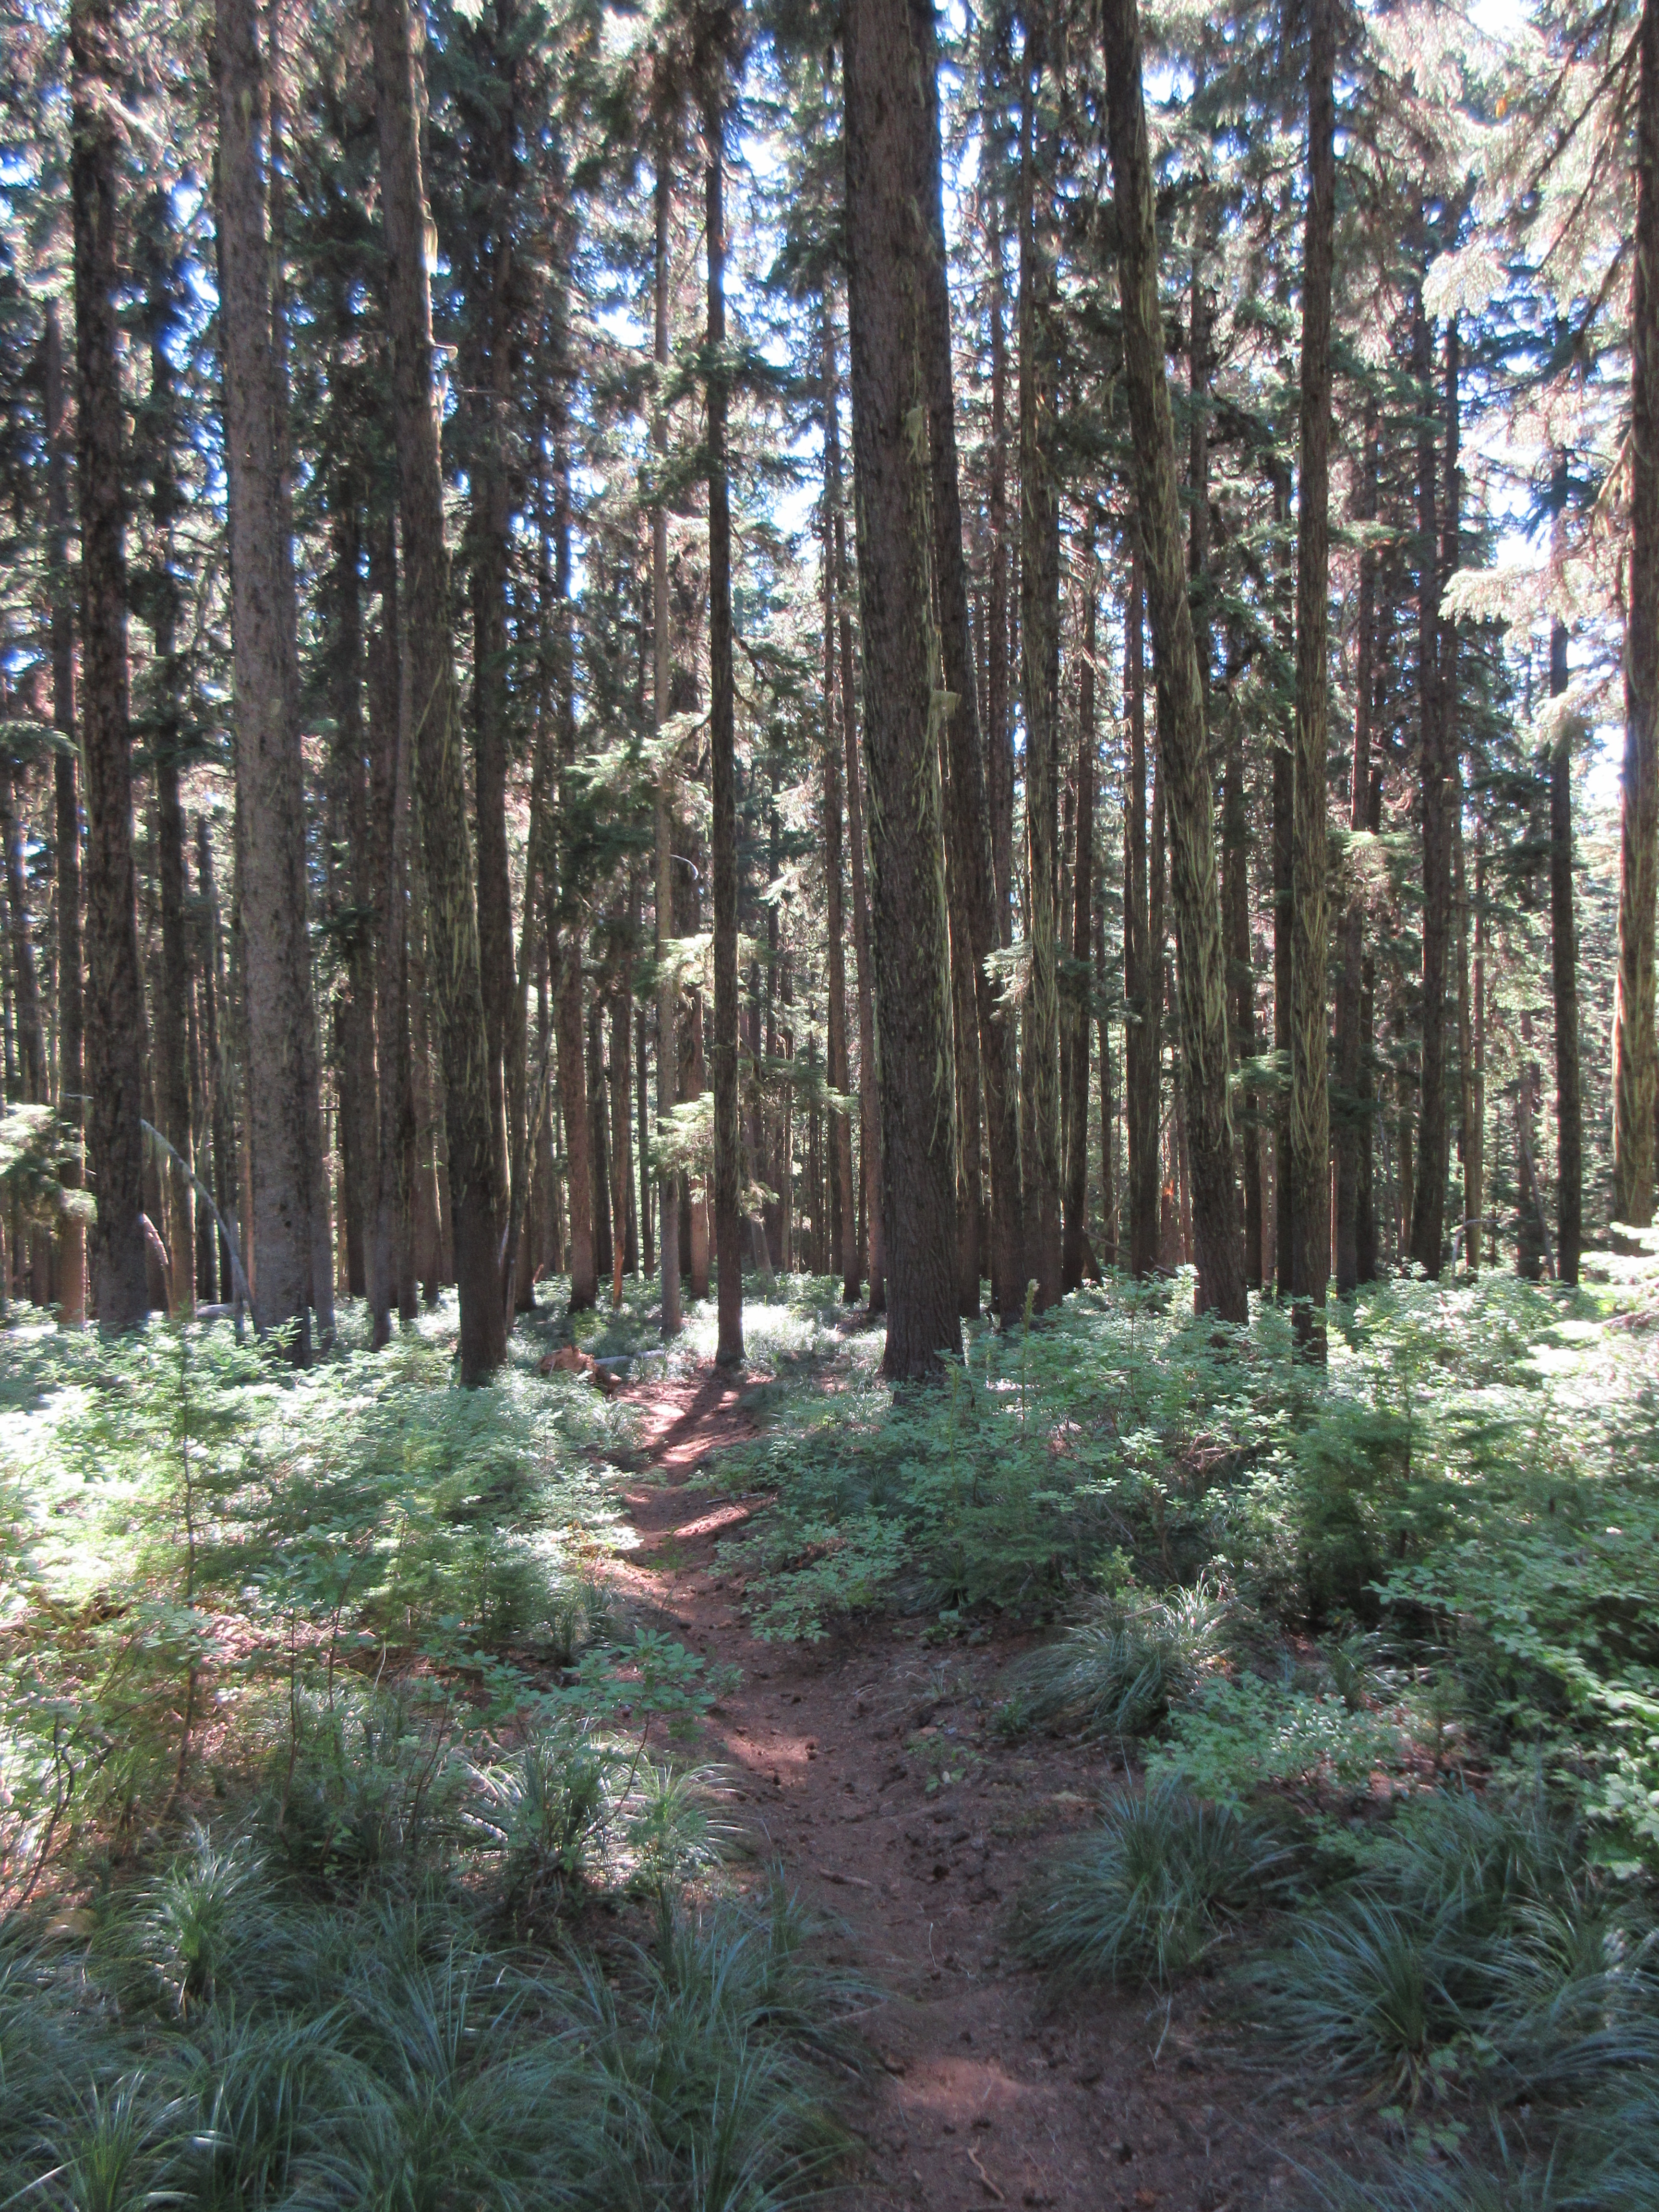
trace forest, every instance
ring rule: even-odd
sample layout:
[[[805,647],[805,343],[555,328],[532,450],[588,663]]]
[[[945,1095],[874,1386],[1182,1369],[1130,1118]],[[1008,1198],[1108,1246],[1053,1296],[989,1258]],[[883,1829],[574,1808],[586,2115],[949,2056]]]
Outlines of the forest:
[[[1659,2212],[1659,0],[0,0],[0,2208],[195,2212],[945,2212],[1013,2203],[1082,2212]]]

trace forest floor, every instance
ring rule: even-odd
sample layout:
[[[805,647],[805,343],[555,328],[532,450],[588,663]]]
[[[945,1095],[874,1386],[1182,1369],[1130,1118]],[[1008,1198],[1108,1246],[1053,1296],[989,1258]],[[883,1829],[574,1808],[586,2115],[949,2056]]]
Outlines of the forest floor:
[[[1009,1911],[1024,1876],[1043,1850],[1086,1821],[1112,1762],[1109,1754],[1054,1741],[1004,1742],[988,1727],[1001,1668],[1034,1640],[1015,1632],[939,1649],[923,1619],[868,1618],[816,1644],[757,1641],[744,1624],[741,1579],[716,1556],[719,1541],[769,1509],[765,1493],[738,1497],[707,1480],[721,1450],[751,1437],[773,1388],[765,1376],[731,1379],[709,1367],[632,1390],[640,1466],[662,1479],[632,1481],[623,1493],[641,1545],[615,1567],[629,1601],[655,1613],[710,1662],[734,1662],[742,1679],[705,1722],[702,1755],[724,1765],[759,1856],[838,1926],[837,1951],[877,1991],[862,2027],[877,2063],[849,2095],[847,2116],[866,2153],[848,2196],[865,2212],[950,2212],[995,2203],[1086,2212],[1239,2212],[1281,2203],[1310,2145],[1297,2138],[1331,2122],[1264,2099],[1261,2076],[1229,2064],[1201,1978],[1167,2000],[1101,1990],[1059,2002],[1009,1952]]]

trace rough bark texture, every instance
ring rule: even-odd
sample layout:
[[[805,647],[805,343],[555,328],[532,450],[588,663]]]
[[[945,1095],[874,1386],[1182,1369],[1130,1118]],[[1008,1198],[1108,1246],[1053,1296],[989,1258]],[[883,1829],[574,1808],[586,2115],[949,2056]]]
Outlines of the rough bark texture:
[[[860,1047],[860,1167],[864,1206],[863,1269],[867,1269],[870,1312],[885,1309],[885,1258],[877,1093],[874,998],[852,620],[850,575],[846,550],[845,518],[841,492],[841,454],[837,410],[826,413],[826,488],[833,520],[842,726]],[[850,1304],[857,1300],[862,1267],[857,1237],[847,1253],[842,1299]],[[830,374],[834,383],[833,323],[830,331]]]
[[[960,1352],[956,1278],[954,1115],[948,944],[938,757],[939,718],[946,712],[941,653],[931,603],[933,530],[926,362],[930,315],[926,261],[933,246],[924,211],[930,199],[932,21],[921,0],[851,0],[846,16],[846,148],[851,357],[873,884],[872,945],[879,1055],[883,1198],[890,1245],[886,1374],[897,1380],[936,1374],[940,1353]]]
[[[303,775],[299,738],[297,643],[292,626],[293,580],[277,458],[282,448],[274,357],[266,193],[268,112],[257,15],[249,0],[218,0],[216,36],[219,143],[216,170],[236,718],[238,875],[250,1075],[246,1097],[259,1320],[267,1328],[293,1325],[295,1357],[309,1357],[312,1309],[319,1303],[313,1252],[313,1182],[320,1165],[313,1155],[307,1098],[307,1048],[315,1032],[306,932]]]
[[[1021,696],[1024,720],[1029,979],[1024,999],[1023,1092],[1030,1107],[1030,1126],[1023,1127],[1027,1272],[1037,1283],[1037,1308],[1052,1306],[1062,1294],[1062,1251],[1057,886],[1059,836],[1058,801],[1059,505],[1054,452],[1058,396],[1057,331],[1047,163],[1034,113],[1045,72],[1041,9],[1028,22],[1022,70],[1022,153],[1019,292],[1019,366]]]
[[[1073,964],[1066,996],[1066,1044],[1064,1064],[1067,1091],[1066,1121],[1068,1139],[1064,1194],[1063,1281],[1066,1291],[1079,1288],[1092,1265],[1086,1226],[1090,1052],[1089,969],[1094,877],[1094,811],[1098,771],[1097,732],[1095,728],[1098,592],[1094,555],[1096,520],[1092,505],[1088,517],[1082,566],[1085,601],[1076,782],[1076,821],[1070,951]]]
[[[505,1334],[500,1267],[503,1200],[490,1100],[489,1054],[482,987],[477,915],[450,635],[449,562],[444,536],[439,424],[433,380],[431,308],[425,250],[426,216],[408,0],[374,0],[373,23],[393,377],[393,406],[404,533],[404,681],[409,687],[409,726],[424,860],[431,958],[428,967],[444,1079],[449,1195],[460,1311],[460,1373],[468,1385],[486,1379],[504,1357]]]
[[[1644,1226],[1653,1220],[1656,1095],[1655,975],[1656,889],[1659,887],[1659,0],[1644,0],[1640,23],[1637,122],[1635,251],[1632,295],[1632,426],[1630,445],[1630,567],[1625,653],[1626,737],[1623,773],[1618,972],[1614,1024],[1613,1213],[1615,1219]]]
[[[119,92],[126,74],[123,24],[114,0],[77,0],[71,10],[71,183],[78,402],[78,468],[82,541],[82,750],[87,773],[86,1029],[87,1161],[98,1211],[90,1245],[91,1288],[100,1328],[119,1332],[143,1320],[149,1308],[142,1195],[143,1143],[141,1126],[144,1015],[136,925],[126,633],[127,583],[123,512],[123,406],[118,354]]]
[[[1363,1107],[1361,1098],[1362,1006],[1364,994],[1364,904],[1358,879],[1350,885],[1340,928],[1340,952],[1336,997],[1336,1226],[1335,1273],[1339,1297],[1352,1297],[1358,1284],[1358,1237]],[[1357,621],[1354,736],[1350,787],[1350,829],[1358,835],[1369,828],[1372,690],[1374,685],[1378,554],[1374,547],[1364,546],[1360,554]],[[1376,520],[1378,464],[1377,410],[1374,401],[1368,405],[1355,520],[1363,526]]]
[[[147,277],[144,322],[149,342],[150,392],[142,417],[155,552],[143,595],[154,645],[155,708],[149,733],[155,802],[155,856],[162,954],[155,992],[155,1047],[153,1071],[158,1125],[178,1155],[159,1162],[171,1267],[168,1306],[173,1319],[193,1318],[195,1308],[195,1188],[190,1040],[191,969],[179,770],[185,706],[176,635],[180,597],[173,568],[173,526],[184,503],[178,484],[176,443],[181,434],[167,340],[172,332],[179,285],[167,195],[159,192],[149,203],[140,234]],[[20,1028],[27,1040],[27,989],[19,988]],[[32,973],[20,969],[20,985],[33,985]]]
[[[376,912],[374,992],[377,1058],[374,1206],[369,1236],[368,1269],[373,1346],[378,1351],[390,1340],[392,1308],[397,1304],[401,1318],[413,1320],[409,1158],[414,1146],[414,1104],[408,1021],[407,891],[410,760],[400,726],[396,544],[392,517],[388,510],[374,517],[369,531],[369,585],[380,600],[380,619],[369,635],[367,662],[371,750],[370,888]],[[406,1315],[403,1310],[405,1286],[411,1293]]]
[[[54,759],[55,840],[58,919],[58,1112],[70,1134],[77,1139],[83,1124],[84,1045],[82,1015],[80,794],[76,754],[65,750]],[[53,725],[62,735],[73,738],[76,728],[74,606],[69,566],[68,439],[64,400],[62,343],[57,302],[46,307],[43,365],[44,426],[48,443],[48,507]],[[65,1212],[59,1226],[57,1291],[60,1323],[79,1327],[86,1314],[86,1231],[77,1215]],[[79,1157],[70,1156],[59,1170],[65,1188],[79,1188],[84,1173]]]
[[[718,91],[708,100],[704,118],[707,143],[708,348],[711,363],[708,392],[710,695],[714,984],[714,1000],[712,1048],[714,1136],[714,1204],[718,1306],[717,1363],[739,1364],[744,1356],[742,1312],[743,1159],[738,1091],[736,809],[730,513],[726,452],[727,379],[720,356],[725,343],[724,108]]]
[[[1304,235],[1297,544],[1297,688],[1294,799],[1291,1141],[1293,1237],[1292,1287],[1296,1334],[1306,1357],[1322,1362],[1326,1350],[1324,1315],[1330,1266],[1330,1166],[1326,983],[1328,929],[1328,665],[1331,299],[1335,187],[1334,82],[1336,0],[1310,0],[1309,82],[1309,194]]]
[[[982,1095],[991,1188],[993,1301],[1005,1322],[1017,1317],[1024,1300],[1023,1227],[1017,1053],[1012,1012],[1004,1007],[988,963],[1002,942],[996,902],[994,839],[985,744],[979,718],[969,624],[967,567],[963,551],[941,178],[937,70],[932,9],[917,5],[912,32],[921,59],[920,88],[926,108],[921,151],[930,238],[925,264],[928,318],[926,358],[932,478],[934,576],[945,690],[955,702],[946,711],[946,833],[951,870],[953,963],[960,934],[966,984],[959,1018],[964,1042],[962,1103]],[[963,1279],[963,1312],[977,1310],[980,1126],[976,1103],[970,1124],[959,1130],[974,1221],[958,1224],[964,1243],[973,1243],[972,1285]]]
[[[344,987],[335,1005],[338,1043],[339,1127],[345,1182],[341,1225],[346,1245],[349,1291],[354,1296],[366,1295],[378,1202],[379,1139],[375,1022],[376,957],[369,804],[362,712],[363,652],[360,564],[362,528],[355,472],[343,470],[335,485],[331,520],[334,556],[330,682],[334,736],[330,775],[330,813],[334,824],[331,865],[335,931],[344,966]]]
[[[1153,954],[1150,922],[1146,743],[1145,716],[1144,605],[1138,531],[1132,547],[1125,619],[1126,657],[1125,687],[1129,726],[1128,790],[1125,812],[1126,858],[1124,890],[1125,1050],[1129,1267],[1135,1278],[1144,1279],[1157,1268],[1158,1232],[1162,958]]]
[[[1432,1279],[1440,1273],[1444,1232],[1444,1203],[1449,1152],[1446,1086],[1446,994],[1451,917],[1450,703],[1439,662],[1438,604],[1443,579],[1436,528],[1437,475],[1433,410],[1431,331],[1419,294],[1414,325],[1414,368],[1419,382],[1421,416],[1418,446],[1419,657],[1421,726],[1420,786],[1422,813],[1423,890],[1420,1087],[1416,1182],[1411,1224],[1410,1256]]]
[[[1014,769],[1009,696],[1009,549],[1006,505],[1006,278],[995,190],[989,195],[987,245],[991,272],[990,330],[991,442],[988,514],[991,538],[987,644],[987,775],[998,944],[1006,950],[1012,941],[1012,860]]]
[[[1232,1054],[1236,1064],[1254,1060],[1257,1052],[1255,987],[1250,932],[1249,826],[1244,781],[1243,733],[1240,717],[1227,706],[1222,811],[1222,893],[1228,972]],[[1264,1231],[1261,1133],[1251,1110],[1243,1133],[1246,1287],[1260,1291],[1263,1282]]]
[[[1156,211],[1142,86],[1140,33],[1135,0],[1104,0],[1102,27],[1108,74],[1109,131],[1115,191],[1126,374],[1158,694],[1158,732],[1169,814],[1183,1061],[1182,1080],[1200,1309],[1242,1324],[1249,1316],[1229,1097],[1225,972],[1215,861],[1212,795],[1200,674],[1184,572],[1158,281]]]
[[[665,960],[666,945],[672,936],[672,820],[675,779],[672,760],[664,757],[658,768],[654,822],[654,949],[657,963],[657,1113],[659,1129],[667,1130],[677,1103],[678,1054],[677,1034],[678,982]],[[654,357],[659,385],[653,410],[653,439],[659,465],[665,462],[668,441],[666,408],[661,390],[670,364],[670,222],[672,188],[668,131],[664,127],[659,134],[655,183]],[[669,626],[667,508],[665,493],[653,505],[652,550],[653,671],[653,715],[659,744],[663,725],[670,716],[671,659]],[[659,1178],[661,1283],[660,1331],[665,1341],[678,1334],[682,1326],[678,1177],[666,1172]]]
[[[828,463],[832,442],[839,453],[839,428],[830,419],[838,408],[832,306],[827,289],[819,300],[826,466],[823,550],[823,589],[824,616],[824,680],[822,816],[824,841],[827,957],[827,1073],[830,1089],[844,1097],[848,1094],[850,1066],[847,1018],[843,875],[843,772],[842,730],[838,720],[836,630],[838,596],[834,557],[835,500],[832,496]],[[825,1259],[830,1271],[844,1274],[843,1298],[848,1304],[857,1301],[862,1271],[858,1255],[850,1114],[833,1111],[829,1117],[830,1237]],[[852,670],[842,659],[838,669],[842,685],[851,684]]]
[[[1577,1285],[1583,1242],[1583,1118],[1577,981],[1577,951],[1574,911],[1571,750],[1569,732],[1557,732],[1550,761],[1551,916],[1556,1071],[1558,1274],[1563,1284]],[[1552,624],[1550,691],[1559,698],[1567,688],[1567,635],[1559,620]]]

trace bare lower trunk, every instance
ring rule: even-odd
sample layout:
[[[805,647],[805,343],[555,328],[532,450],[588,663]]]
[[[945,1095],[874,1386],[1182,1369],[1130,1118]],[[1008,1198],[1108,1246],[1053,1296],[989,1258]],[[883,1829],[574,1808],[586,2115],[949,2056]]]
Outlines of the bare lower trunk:
[[[408,0],[375,0],[372,9],[393,378],[393,406],[404,531],[404,676],[410,702],[408,726],[424,856],[431,981],[443,1072],[449,1198],[460,1310],[460,1375],[466,1385],[486,1380],[505,1356],[505,1328],[500,1273],[502,1201],[491,1098],[477,921],[450,629],[449,565],[444,537],[442,477],[432,364],[432,330],[415,70]]]
[[[1574,910],[1571,752],[1567,732],[1557,732],[1550,761],[1552,959],[1556,1069],[1558,1268],[1562,1283],[1578,1284],[1583,1237],[1583,1120],[1576,934]],[[1551,693],[1559,697],[1567,685],[1567,638],[1559,620],[1552,625]]]
[[[819,300],[826,465],[823,574],[824,618],[824,693],[822,783],[826,896],[827,1078],[830,1090],[845,1097],[849,1082],[844,935],[843,865],[842,740],[837,717],[837,595],[834,553],[834,515],[839,505],[839,483],[832,483],[829,459],[833,446],[839,462],[835,340],[831,303],[827,290]],[[831,1272],[844,1275],[843,1298],[855,1303],[863,1275],[857,1252],[851,1123],[848,1112],[831,1110],[829,1115],[830,1240],[825,1259]],[[853,671],[843,660],[839,666],[839,682],[849,684]]]
[[[376,517],[369,532],[369,584],[380,599],[380,619],[368,641],[368,664],[371,749],[371,866],[376,924],[374,994],[378,1068],[374,1210],[369,1243],[369,1289],[374,1349],[389,1342],[393,1306],[404,1321],[413,1320],[410,1157],[413,1150],[415,1115],[408,1006],[408,869],[410,759],[400,722],[397,565],[393,520],[389,514]]]
[[[1338,1297],[1352,1297],[1359,1280],[1362,1144],[1369,1148],[1369,1123],[1362,1097],[1362,1017],[1364,993],[1364,903],[1358,878],[1350,884],[1339,930],[1340,963],[1336,1000],[1336,1239],[1335,1267]],[[1351,772],[1349,822],[1352,831],[1361,834],[1370,827],[1372,700],[1375,680],[1378,553],[1367,545],[1361,550],[1357,623],[1354,738]],[[1376,520],[1378,466],[1377,410],[1373,401],[1367,409],[1356,520],[1363,526]]]
[[[1241,1324],[1248,1314],[1229,1096],[1225,980],[1213,837],[1213,811],[1200,673],[1186,586],[1159,292],[1155,204],[1141,76],[1141,41],[1135,0],[1104,0],[1102,30],[1108,69],[1109,132],[1115,188],[1126,375],[1158,692],[1158,733],[1169,814],[1182,1046],[1182,1094],[1190,1169],[1199,1308]]]
[[[1028,1274],[1036,1281],[1038,1309],[1055,1304],[1062,1294],[1062,1230],[1060,1205],[1060,1013],[1057,966],[1059,544],[1058,483],[1054,449],[1059,395],[1057,305],[1053,267],[1048,168],[1038,116],[1047,71],[1040,9],[1028,17],[1022,76],[1021,228],[1019,295],[1020,583],[1021,695],[1026,734],[1027,936],[1030,964],[1024,1018],[1024,1097],[1031,1110],[1029,1126],[1022,1125],[1027,1202],[1025,1228]]]
[[[1653,1220],[1656,1096],[1659,1089],[1655,1030],[1656,890],[1659,885],[1659,0],[1644,0],[1638,33],[1639,65],[1636,137],[1636,203],[1632,305],[1632,415],[1629,501],[1630,558],[1625,654],[1626,737],[1623,772],[1618,971],[1613,1051],[1613,1218],[1643,1226]]]
[[[1328,489],[1331,395],[1330,326],[1335,189],[1334,80],[1335,45],[1334,0],[1310,0],[1309,78],[1309,188],[1304,257],[1297,548],[1297,690],[1294,801],[1292,956],[1292,1060],[1290,1122],[1293,1234],[1292,1286],[1296,1333],[1304,1357],[1322,1364],[1326,1357],[1325,1310],[1330,1267],[1330,1169],[1327,1001]]]
[[[667,1132],[677,1105],[678,987],[674,974],[665,963],[665,947],[673,933],[672,827],[675,779],[672,763],[665,759],[659,767],[654,821],[655,956],[657,960],[657,1114],[659,1130]],[[659,380],[665,380],[670,361],[670,221],[672,185],[668,131],[665,127],[659,133],[655,191],[654,356]],[[659,499],[653,511],[653,716],[659,736],[672,710],[666,503]],[[665,1341],[678,1334],[682,1327],[678,1176],[668,1172],[659,1178],[660,1214],[661,1334]],[[659,458],[665,456],[668,440],[665,398],[658,391],[652,436]]]
[[[882,1196],[890,1243],[886,1375],[899,1380],[935,1374],[940,1353],[961,1351],[955,1264],[955,1149],[949,964],[935,702],[944,690],[941,648],[933,611],[933,520],[925,368],[929,334],[921,273],[933,245],[924,212],[931,198],[929,111],[934,63],[932,11],[926,0],[852,0],[846,18],[846,149],[851,356],[873,878],[872,950],[879,1030]]]
[[[709,97],[704,117],[707,161],[708,343],[712,365],[708,386],[710,702],[714,984],[713,1084],[714,1136],[714,1206],[719,1318],[716,1361],[729,1367],[743,1360],[743,1168],[739,1100],[738,1024],[735,713],[731,593],[731,529],[726,452],[727,380],[717,357],[725,343],[724,107],[718,90]]]
[[[136,926],[126,635],[127,583],[123,515],[123,406],[118,343],[120,227],[118,182],[123,157],[114,121],[127,72],[123,24],[114,0],[77,0],[70,13],[72,136],[71,170],[82,555],[82,751],[87,772],[86,1070],[88,1170],[98,1209],[90,1255],[93,1295],[100,1328],[114,1333],[142,1322],[149,1309],[143,1206],[142,1080],[145,1019]]]
[[[1417,1176],[1411,1232],[1411,1256],[1429,1277],[1439,1277],[1444,1237],[1444,1200],[1449,1158],[1446,1051],[1446,1006],[1451,910],[1451,810],[1455,780],[1451,750],[1452,686],[1440,664],[1441,634],[1437,616],[1443,569],[1435,529],[1437,495],[1431,329],[1419,295],[1415,319],[1414,367],[1420,384],[1422,416],[1419,436],[1419,690],[1421,694],[1421,784],[1423,823],[1422,1042]]]
[[[58,917],[58,1109],[73,1140],[83,1125],[83,1057],[79,777],[76,753],[65,749],[54,757],[55,842]],[[53,723],[60,734],[73,738],[76,729],[74,609],[69,565],[68,436],[65,423],[61,337],[57,301],[47,302],[43,358],[44,426],[48,445],[49,585]],[[57,1293],[60,1323],[78,1327],[84,1322],[86,1308],[86,1231],[78,1212],[65,1209],[58,1225]],[[72,1146],[59,1171],[65,1189],[80,1188],[82,1166]]]
[[[1094,554],[1096,517],[1090,507],[1082,562],[1085,601],[1076,782],[1076,824],[1070,947],[1072,970],[1066,996],[1068,1152],[1066,1163],[1063,1278],[1066,1289],[1077,1290],[1091,1267],[1086,1223],[1090,1050],[1089,968],[1093,887],[1094,809],[1098,771],[1095,719],[1098,593]]]
[[[1020,1165],[1017,1054],[1012,1012],[1003,1006],[988,964],[1002,941],[997,904],[994,814],[972,656],[956,438],[950,303],[941,191],[936,67],[924,58],[920,84],[931,250],[927,257],[927,308],[926,376],[928,394],[934,574],[945,689],[956,700],[945,722],[947,854],[951,917],[953,983],[960,1047],[957,1094],[961,1161],[958,1195],[962,1311],[977,1312],[980,1273],[981,1100],[991,1188],[991,1271],[994,1305],[1006,1323],[1018,1316],[1024,1299],[1024,1222]],[[918,19],[916,39],[923,45],[926,28]]]
[[[1146,1278],[1158,1266],[1158,1225],[1162,951],[1153,947],[1151,928],[1144,664],[1144,621],[1139,532],[1133,537],[1125,621],[1126,653],[1125,690],[1129,727],[1128,791],[1125,811],[1124,956],[1126,1097],[1129,1226],[1129,1267],[1138,1279]]]

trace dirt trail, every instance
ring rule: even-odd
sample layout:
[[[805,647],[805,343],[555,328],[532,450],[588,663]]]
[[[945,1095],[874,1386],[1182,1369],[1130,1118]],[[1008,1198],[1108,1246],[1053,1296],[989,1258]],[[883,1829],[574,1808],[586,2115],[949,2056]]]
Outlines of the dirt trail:
[[[882,1620],[816,1646],[769,1645],[751,1638],[715,1545],[767,1505],[699,1486],[697,1476],[722,1449],[754,1432],[744,1386],[708,1371],[635,1393],[642,1452],[667,1483],[635,1483],[624,1494],[642,1545],[622,1571],[637,1600],[660,1611],[693,1649],[742,1668],[742,1684],[709,1719],[705,1751],[735,1773],[741,1811],[792,1885],[846,1926],[845,1958],[887,1995],[866,2027],[882,2065],[853,2096],[850,2117],[869,2154],[848,2201],[869,2212],[952,2212],[1001,2203],[1085,2212],[1237,2212],[1286,2203],[1300,2153],[1298,2116],[1255,2103],[1255,2087],[1210,2056],[1202,1981],[1164,2004],[1106,1992],[1056,2008],[1009,1954],[1008,1907],[1039,1853],[1085,1817],[1107,1771],[1106,1758],[1045,1741],[1003,1743],[988,1727],[998,1674],[1018,1642],[929,1646],[922,1622]]]

